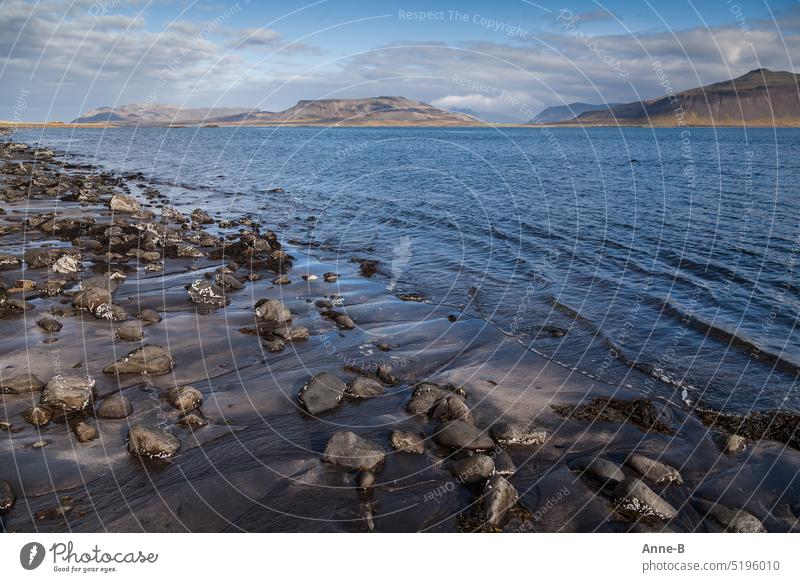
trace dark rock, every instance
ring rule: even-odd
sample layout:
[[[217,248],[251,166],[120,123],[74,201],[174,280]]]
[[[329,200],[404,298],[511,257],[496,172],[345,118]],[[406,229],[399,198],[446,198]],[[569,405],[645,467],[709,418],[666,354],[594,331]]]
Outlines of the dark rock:
[[[456,460],[452,460],[447,463],[447,468],[453,476],[460,482],[466,484],[473,484],[482,482],[489,478],[494,472],[495,468],[495,464],[492,458],[484,454],[478,453],[471,456]]]
[[[94,440],[98,437],[98,432],[96,428],[85,421],[79,421],[72,426],[72,430],[79,442],[84,443]]]
[[[37,325],[44,330],[50,332],[56,332],[60,331],[64,327],[61,323],[54,319],[49,317],[45,317],[37,321]]]
[[[466,395],[462,389],[447,385],[440,385],[428,382],[424,382],[415,386],[412,396],[406,407],[407,411],[412,414],[428,414],[433,407],[442,399],[453,394],[464,396]]]
[[[40,402],[44,405],[66,412],[78,412],[87,409],[91,404],[94,394],[95,380],[89,376],[74,374],[59,374],[50,380],[43,389]]]
[[[267,351],[273,353],[279,352],[285,349],[285,344],[284,340],[278,337],[271,337],[264,340],[262,344]]]
[[[352,329],[356,326],[352,319],[347,316],[348,315],[340,314],[334,318],[334,321],[340,329],[348,329],[346,330]]]
[[[51,408],[44,406],[33,406],[25,411],[23,414],[23,419],[30,424],[37,427],[43,427],[48,425],[51,421],[54,415]]]
[[[267,321],[271,321],[277,323],[287,323],[291,321],[292,317],[290,310],[280,301],[275,299],[263,299],[255,304],[255,315],[259,318]]]
[[[126,356],[116,362],[105,367],[103,373],[129,374],[157,374],[164,373],[172,369],[173,362],[169,353],[161,347],[152,345],[146,345],[131,352]]]
[[[695,408],[694,412],[705,425],[755,441],[763,439],[769,439],[784,443],[796,449],[800,449],[800,413],[788,411],[769,411],[761,412],[755,411],[745,415],[719,412]]]
[[[227,290],[239,290],[244,289],[245,285],[232,275],[227,273],[216,272],[214,276],[214,279],[217,285]]]
[[[499,526],[502,522],[506,512],[514,506],[518,500],[518,494],[516,490],[507,479],[499,475],[493,475],[486,483],[480,502],[478,514],[481,521],[495,527]]]
[[[432,414],[432,418],[439,421],[444,421],[462,419],[471,423],[475,423],[469,407],[459,395],[452,394],[441,399],[434,408]]]
[[[146,325],[148,325],[160,322],[162,318],[159,313],[154,310],[150,308],[146,308],[141,310],[137,316],[138,319],[142,321]]]
[[[614,485],[626,479],[624,472],[614,463],[606,459],[599,457],[580,457],[570,462],[569,465],[571,469],[584,473],[604,485]]]
[[[501,475],[506,475],[504,476],[513,475],[516,471],[516,466],[508,452],[501,448],[497,448],[492,452],[495,465],[495,473]]]
[[[362,376],[358,376],[352,380],[346,388],[345,393],[347,396],[358,399],[359,398],[369,398],[383,394],[384,394],[384,388],[382,384],[376,380],[372,378]]]
[[[131,342],[140,341],[143,339],[143,330],[142,325],[139,321],[134,323],[128,324],[121,326],[116,330],[115,335],[118,339]]]
[[[212,224],[214,221],[212,217],[208,213],[198,207],[197,209],[193,210],[191,214],[191,218],[192,222],[199,224]]]
[[[492,427],[492,436],[497,443],[505,446],[514,445],[530,446],[531,445],[541,445],[545,442],[547,435],[546,431],[530,424],[521,422],[517,423],[513,422],[511,423],[499,423]]]
[[[231,300],[225,294],[222,288],[208,281],[201,280],[197,280],[188,286],[189,297],[192,302],[200,304],[211,305],[218,307],[223,307],[229,304]]]
[[[626,465],[638,473],[644,478],[656,484],[665,483],[675,483],[681,485],[683,482],[681,475],[676,469],[658,461],[640,454],[632,454],[626,461]]]
[[[403,301],[416,302],[423,302],[426,298],[420,293],[414,292],[412,293],[401,293],[396,296]]]
[[[388,343],[382,342],[383,343],[378,343],[376,347],[381,351],[386,352],[391,351],[391,347]]]
[[[0,513],[6,513],[14,507],[16,500],[16,494],[13,488],[9,482],[4,480],[0,480]]]
[[[722,451],[726,454],[731,455],[740,453],[747,449],[747,439],[739,435],[733,434],[723,434],[718,438]]]
[[[40,391],[44,387],[44,383],[36,375],[27,373],[21,373],[2,378],[0,381],[0,391],[9,394],[22,394]]]
[[[327,272],[323,274],[323,277],[326,282],[332,283],[337,281],[338,279],[338,274],[336,273],[331,272]]]
[[[203,399],[202,392],[191,386],[173,387],[169,392],[168,399],[172,406],[184,412],[188,412],[196,409],[201,406]]]
[[[380,449],[352,432],[336,432],[330,439],[322,457],[322,461],[334,464],[342,468],[353,471],[373,471],[384,462],[385,455]]]
[[[628,400],[605,397],[601,397],[582,405],[557,405],[552,407],[556,413],[570,420],[575,420],[591,422],[631,423],[647,432],[654,432],[672,435],[674,431],[669,424],[668,412],[663,408],[659,409],[648,399],[636,399]]]
[[[619,483],[614,490],[613,496],[618,509],[623,512],[640,517],[668,520],[674,517],[677,513],[674,508],[639,479],[627,478]]]
[[[395,451],[414,454],[424,454],[424,436],[419,434],[406,431],[396,430],[390,434],[390,445]]]
[[[133,408],[128,398],[120,392],[116,392],[104,398],[101,402],[97,409],[97,417],[105,419],[125,419],[133,412]]]
[[[110,304],[112,301],[111,293],[106,289],[95,287],[89,287],[80,291],[73,296],[72,304],[76,307],[87,310],[94,314],[97,309],[101,306]]]
[[[285,327],[280,327],[273,330],[273,334],[288,342],[306,340],[309,338],[310,334],[309,330],[305,327],[301,326],[294,327],[284,326]]]
[[[149,427],[142,425],[136,425],[130,429],[128,437],[128,451],[134,455],[145,458],[170,458],[175,456],[178,452],[181,446],[180,440],[173,435],[154,427]]]
[[[464,420],[454,420],[445,422],[437,426],[434,436],[434,441],[439,445],[455,449],[485,450],[492,449],[495,443],[486,432],[480,430],[472,424]]]
[[[190,413],[183,416],[178,423],[181,426],[188,428],[192,430],[198,429],[208,425],[208,421],[198,415],[193,413]]]
[[[304,385],[299,394],[299,399],[301,403],[310,414],[315,415],[336,408],[339,404],[343,396],[346,386],[340,379],[333,375],[328,373],[321,373],[311,379]]]
[[[374,472],[368,471],[359,472],[356,478],[356,485],[360,490],[365,491],[370,489],[375,486],[376,480],[376,476]]]
[[[726,532],[735,533],[761,533],[766,532],[766,529],[761,521],[756,517],[750,513],[742,509],[739,510],[701,499],[695,499],[694,504],[701,513],[717,522]]]
[[[277,285],[283,285],[290,284],[291,282],[287,275],[280,275],[272,279],[272,284]]]

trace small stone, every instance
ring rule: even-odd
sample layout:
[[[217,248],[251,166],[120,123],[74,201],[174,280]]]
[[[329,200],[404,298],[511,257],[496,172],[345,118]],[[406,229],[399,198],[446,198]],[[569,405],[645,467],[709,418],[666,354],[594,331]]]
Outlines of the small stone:
[[[277,285],[286,285],[291,283],[290,279],[285,275],[280,275],[272,279],[272,284]]]
[[[119,391],[104,398],[98,407],[97,412],[97,417],[105,419],[123,419],[128,417],[133,411],[132,405],[127,397]]]
[[[513,475],[516,471],[516,466],[508,452],[503,449],[497,448],[493,451],[493,457],[495,465],[495,473],[501,475],[506,475],[504,476]]]
[[[376,476],[374,472],[368,471],[359,472],[356,478],[356,484],[359,489],[363,491],[369,490],[375,485],[376,481]]]
[[[42,390],[44,383],[35,374],[23,373],[4,377],[0,381],[0,391],[9,394],[23,394],[30,393]]]
[[[37,406],[33,406],[25,411],[23,414],[23,419],[30,424],[37,427],[43,427],[48,425],[51,421],[53,417],[53,410],[47,407]]]
[[[50,332],[56,332],[60,331],[64,327],[61,323],[54,319],[49,317],[45,317],[37,321],[37,325],[44,330]]]
[[[626,461],[626,465],[644,477],[644,478],[657,484],[664,483],[674,483],[682,485],[683,481],[679,472],[675,469],[659,461],[652,459],[640,454],[632,454]]]
[[[150,308],[146,308],[141,310],[137,316],[138,319],[142,321],[146,325],[148,325],[160,322],[162,318],[158,312]]]
[[[345,390],[345,394],[349,397],[357,399],[362,398],[369,398],[384,394],[384,388],[382,384],[376,380],[372,378],[362,376],[358,376],[351,381]]]
[[[49,445],[49,441],[45,440],[39,440],[30,445],[32,449],[40,449],[45,447]]]
[[[285,341],[278,337],[273,337],[263,340],[262,344],[267,351],[273,353],[279,352],[285,349]]]
[[[323,277],[326,282],[332,283],[337,281],[338,279],[338,274],[333,272],[327,272],[323,274]]]
[[[588,475],[604,485],[614,485],[626,479],[625,473],[614,463],[606,459],[599,457],[582,457],[574,460],[569,463],[570,468]]]
[[[278,323],[287,323],[291,321],[292,317],[290,310],[280,301],[275,299],[263,299],[255,304],[255,315],[259,318]]]
[[[212,217],[208,213],[198,207],[197,209],[193,210],[191,214],[191,218],[192,222],[199,224],[211,224],[214,222]]]
[[[130,352],[128,355],[114,363],[107,366],[103,369],[103,373],[130,374],[136,373],[141,374],[159,374],[164,373],[172,369],[173,362],[169,353],[161,347],[152,345],[147,345]]]
[[[492,526],[500,526],[507,511],[517,503],[518,499],[518,494],[516,490],[510,482],[502,476],[498,475],[494,475],[488,479],[484,488],[479,507],[479,515],[482,521]]]
[[[4,480],[0,480],[0,513],[6,513],[14,507],[16,500],[16,494],[14,489],[8,481]]]
[[[383,343],[378,343],[376,347],[381,351],[386,352],[391,351],[391,347],[388,343],[382,342]]]
[[[451,386],[434,384],[429,382],[424,382],[417,385],[414,390],[412,397],[406,407],[407,411],[412,414],[428,414],[433,407],[442,399],[452,394],[464,396],[464,391],[459,388],[455,388]]]
[[[115,335],[118,339],[131,342],[140,341],[143,339],[143,330],[141,321],[120,326],[116,331]]]
[[[40,400],[42,405],[46,405],[60,410],[64,412],[77,412],[85,410],[90,404],[93,398],[95,380],[89,376],[73,374],[59,374],[50,380],[44,388]]]
[[[473,484],[482,482],[489,478],[493,473],[495,469],[495,465],[493,459],[487,455],[478,453],[462,459],[448,461],[447,468],[453,476],[460,482],[466,484]]]
[[[93,314],[96,318],[117,322],[128,320],[128,314],[123,308],[117,305],[108,303],[99,305],[94,311]]]
[[[302,275],[302,279],[308,282],[313,282],[317,280],[318,280],[318,276],[311,274],[307,274],[309,275]]]
[[[464,420],[459,419],[445,422],[437,426],[434,441],[439,445],[455,449],[485,450],[492,449],[495,443],[486,432],[480,430],[472,424]]]
[[[178,452],[181,446],[180,440],[173,435],[154,427],[149,427],[142,425],[136,425],[130,429],[128,437],[128,451],[134,455],[145,458],[170,458],[175,456]]]
[[[311,379],[304,385],[299,394],[299,399],[301,403],[310,414],[315,415],[336,408],[339,404],[343,396],[346,386],[340,379],[333,375],[328,373],[321,373]]]
[[[133,213],[140,210],[140,203],[134,198],[127,195],[117,193],[110,199],[109,206],[112,211],[124,213]]]
[[[203,399],[202,392],[191,386],[173,387],[169,392],[168,399],[172,406],[184,412],[188,412],[197,409],[202,403]]]
[[[722,440],[722,449],[724,453],[730,455],[737,454],[744,451],[747,445],[747,439],[741,435],[733,434],[726,434]]]
[[[244,289],[245,285],[232,275],[227,273],[217,272],[214,276],[215,283],[224,289],[235,290],[239,290]]]
[[[86,443],[96,439],[98,437],[98,433],[97,429],[84,420],[73,424],[72,430],[77,439],[80,443]]]
[[[273,333],[285,341],[297,341],[306,340],[309,338],[310,334],[309,330],[305,327],[301,326],[293,327],[286,326],[275,329]]]
[[[111,293],[106,289],[98,287],[88,287],[77,293],[73,296],[72,304],[76,307],[87,310],[94,314],[97,308],[105,304],[110,304],[112,301]]]
[[[322,461],[334,464],[342,468],[353,471],[372,471],[384,461],[385,455],[380,449],[352,432],[336,432],[330,439],[322,457]]]
[[[230,300],[221,288],[215,284],[208,281],[200,280],[195,280],[188,288],[190,300],[195,303],[223,307],[229,304]]]
[[[545,430],[537,428],[525,423],[501,423],[492,427],[492,435],[496,442],[504,446],[515,445],[522,445],[527,446],[543,444],[546,439],[547,434]]]
[[[677,512],[671,505],[652,490],[641,479],[627,478],[619,483],[614,490],[613,496],[618,508],[623,511],[642,517],[650,517],[665,520],[673,518]]]
[[[65,254],[58,258],[54,263],[51,268],[53,272],[64,274],[80,272],[83,268],[82,264],[79,259],[79,257]]]
[[[183,416],[178,423],[179,425],[193,430],[206,426],[209,423],[205,419],[194,413],[190,413]]]
[[[389,443],[392,448],[399,452],[414,454],[424,454],[424,436],[419,434],[406,431],[394,430],[390,435]]]
[[[349,330],[354,328],[355,324],[351,318],[343,314],[338,314],[334,319],[334,321],[339,328]]]

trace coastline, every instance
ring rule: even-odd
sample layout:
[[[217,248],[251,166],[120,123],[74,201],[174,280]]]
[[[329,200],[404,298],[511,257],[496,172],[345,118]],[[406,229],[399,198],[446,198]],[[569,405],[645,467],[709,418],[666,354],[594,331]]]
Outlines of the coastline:
[[[64,416],[37,430],[20,417],[40,400],[38,392],[3,396],[7,437],[0,448],[1,467],[17,467],[17,475],[1,475],[18,493],[17,505],[3,517],[4,529],[19,531],[94,531],[105,526],[115,531],[234,530],[460,531],[478,529],[522,531],[719,531],[757,522],[773,532],[797,528],[799,452],[774,441],[748,442],[743,450],[722,452],[731,442],[723,432],[710,432],[688,411],[628,389],[601,384],[529,352],[484,321],[460,317],[449,308],[402,300],[388,293],[378,277],[364,277],[357,264],[322,263],[301,248],[282,244],[246,217],[217,217],[212,224],[183,223],[171,212],[165,226],[175,228],[177,239],[158,245],[164,197],[148,188],[144,176],[115,177],[47,155],[4,149],[3,252],[18,258],[33,245],[78,241],[84,272],[53,274],[47,267],[5,269],[6,282],[32,278],[36,289],[8,294],[4,310],[3,375],[10,362],[30,361],[31,371],[47,383],[58,371],[79,367],[97,380],[96,403],[121,390],[134,408],[125,420],[97,418],[94,411],[79,416],[100,432],[90,443],[74,442],[76,417]],[[423,381],[463,387],[472,425],[494,441],[469,453],[436,441],[443,429],[433,409],[410,415],[406,407]],[[175,366],[163,374],[108,375],[101,370],[142,344],[115,339],[121,324],[132,322],[144,307],[155,308],[162,320],[144,326],[144,343],[167,347]],[[371,398],[342,399],[332,410],[316,416],[303,411],[296,396],[312,375],[323,371],[351,383],[357,375],[379,380],[384,393]],[[347,471],[319,460],[333,434],[347,430],[357,434],[387,454],[379,471]],[[108,274],[110,269],[127,275],[111,295],[129,317],[115,323],[68,305],[85,277]],[[452,462],[471,462],[480,455],[491,457],[496,475],[513,486],[516,498],[496,520],[487,518],[485,479],[470,483],[451,474]],[[183,444],[170,461],[137,458],[126,451],[125,440],[131,424],[162,422]],[[275,353],[275,328],[253,320],[253,307],[262,298],[280,300],[292,311],[292,329],[307,328],[309,338],[284,341],[284,350]],[[219,275],[233,275],[244,288],[223,293],[231,304],[215,308],[190,302],[184,285]],[[171,388],[194,385],[204,396],[196,415],[208,424],[192,428],[179,425],[186,415],[169,403]],[[682,482],[641,477],[629,459],[634,452],[679,470]],[[649,496],[648,490],[673,508],[675,516],[632,514],[626,499]],[[393,429],[424,435],[422,454],[392,451],[388,441]],[[495,429],[502,423],[522,424],[528,442],[503,445]],[[107,205],[114,194],[132,195],[142,207],[136,213],[112,214]],[[227,273],[230,255],[218,252],[227,237],[246,261]],[[59,331],[43,332],[35,322],[48,311],[64,325]],[[54,296],[39,291],[52,278],[67,279]],[[105,231],[116,226],[123,230],[118,254]],[[354,330],[335,323],[338,311],[353,320]],[[273,285],[269,281],[285,270],[291,285]],[[60,231],[47,215],[56,209],[66,228]],[[69,199],[76,184],[86,184],[84,198]],[[323,280],[326,272],[338,272],[336,283]],[[500,457],[514,468],[497,472]],[[371,474],[375,483],[363,488],[363,474]],[[615,468],[585,461],[601,457]],[[144,269],[163,260],[163,272]],[[163,254],[156,260],[142,256],[141,251]],[[302,281],[300,274],[315,274],[318,280]]]

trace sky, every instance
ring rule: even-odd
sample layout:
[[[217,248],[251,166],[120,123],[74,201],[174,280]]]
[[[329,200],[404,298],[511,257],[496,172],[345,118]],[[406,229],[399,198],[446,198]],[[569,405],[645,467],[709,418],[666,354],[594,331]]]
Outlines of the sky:
[[[242,0],[233,3],[214,0],[0,0],[0,119],[18,121],[67,121],[95,108],[132,104],[168,104],[184,107],[244,107],[279,112],[300,100],[398,95],[473,114],[488,121],[527,121],[545,107],[577,102],[599,103],[635,101],[735,77],[757,68],[800,72],[800,4],[790,0],[692,0],[594,1],[590,0],[396,1],[321,0],[306,2]]]

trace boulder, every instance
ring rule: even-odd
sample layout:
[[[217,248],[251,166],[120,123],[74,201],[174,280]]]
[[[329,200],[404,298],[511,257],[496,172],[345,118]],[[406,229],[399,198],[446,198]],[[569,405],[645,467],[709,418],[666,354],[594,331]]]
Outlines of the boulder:
[[[212,217],[208,213],[198,207],[191,212],[191,218],[192,222],[199,224],[212,224],[214,221]]]
[[[674,483],[682,485],[683,481],[681,475],[676,469],[658,461],[640,454],[631,454],[626,461],[626,465],[638,473],[644,478],[656,484],[665,483]]]
[[[328,373],[321,373],[310,379],[301,389],[299,395],[300,402],[310,414],[315,415],[336,408],[339,404],[343,396],[346,386],[340,379],[333,375]]]
[[[462,397],[452,394],[441,399],[433,409],[432,416],[435,420],[444,421],[462,419],[471,423],[475,423],[470,409]]]
[[[78,412],[87,409],[91,404],[94,394],[95,379],[87,375],[71,374],[67,373],[55,376],[43,388],[40,400],[41,404],[66,412]]]
[[[742,509],[736,509],[724,506],[717,503],[708,501],[701,499],[695,499],[694,504],[700,512],[709,517],[723,527],[726,532],[733,533],[761,533],[766,532],[766,529],[761,521],[756,517],[750,513]]]
[[[133,412],[133,408],[128,398],[120,392],[116,392],[104,398],[101,402],[97,409],[97,417],[105,419],[125,419]]]
[[[121,326],[116,330],[115,335],[118,339],[131,342],[140,341],[143,339],[143,330],[141,322],[136,322]]]
[[[94,314],[98,307],[112,303],[111,293],[106,289],[99,287],[88,287],[80,291],[73,296],[72,304],[76,307],[87,310]]]
[[[510,482],[502,476],[498,475],[493,475],[487,481],[482,494],[478,510],[478,514],[481,521],[492,526],[496,527],[501,524],[506,513],[509,509],[515,505],[518,500],[518,494],[516,490]]]
[[[545,430],[535,427],[528,423],[521,422],[517,423],[499,423],[492,427],[492,435],[495,441],[503,446],[518,445],[529,446],[543,444],[546,439],[547,434]]]
[[[513,475],[516,471],[516,466],[508,452],[505,450],[497,447],[492,453],[495,466],[495,473],[501,475],[506,475],[504,476]]]
[[[116,362],[105,367],[103,373],[128,374],[159,374],[164,373],[172,369],[173,361],[169,353],[161,347],[152,345],[146,345],[131,352],[126,356]]]
[[[433,438],[436,443],[443,446],[455,449],[484,450],[492,449],[496,445],[486,432],[479,429],[469,422],[462,419],[447,421],[438,425]]]
[[[363,376],[358,376],[349,383],[345,390],[345,394],[349,397],[356,399],[365,398],[369,398],[384,394],[384,388],[382,384],[375,379]]]
[[[412,414],[427,414],[441,399],[453,394],[465,396],[463,389],[440,385],[428,382],[424,382],[415,386],[412,396],[406,407],[407,411]]]
[[[109,206],[112,211],[124,213],[133,213],[140,210],[140,204],[136,199],[130,196],[118,193],[110,198]]]
[[[671,505],[657,494],[640,479],[632,478],[625,478],[615,488],[613,494],[614,500],[618,508],[624,512],[641,517],[668,520],[674,517],[677,512]]]
[[[6,513],[12,509],[16,501],[16,494],[13,488],[9,482],[4,480],[0,480],[0,513]]]
[[[230,300],[221,288],[215,284],[208,281],[200,280],[196,280],[188,286],[188,293],[191,301],[195,303],[223,307],[229,304]]]
[[[40,391],[44,387],[44,383],[36,375],[27,373],[22,373],[3,377],[0,380],[0,391],[9,394],[22,394]]]
[[[53,272],[64,274],[75,273],[79,272],[84,269],[79,256],[69,255],[65,254],[58,258],[51,267]]]
[[[747,439],[741,435],[733,434],[725,434],[720,439],[721,446],[723,453],[730,455],[737,454],[744,451],[747,445]]]
[[[214,276],[215,283],[221,287],[228,290],[239,290],[244,289],[245,285],[240,281],[232,275],[228,273],[217,272]]]
[[[203,399],[202,392],[191,386],[173,387],[168,394],[168,400],[172,406],[184,412],[188,412],[197,409],[202,403]]]
[[[33,406],[25,411],[23,414],[23,419],[30,424],[36,427],[43,427],[48,425],[51,421],[53,417],[53,411],[49,407],[43,406]]]
[[[336,432],[330,439],[322,457],[322,461],[334,464],[342,468],[353,471],[373,471],[384,462],[385,454],[380,449],[352,432]]]
[[[259,318],[267,321],[271,321],[277,323],[286,323],[292,320],[292,316],[290,310],[280,301],[276,299],[263,299],[255,304],[255,315]]]
[[[50,317],[44,317],[37,321],[37,325],[42,329],[49,332],[56,332],[60,331],[64,327],[61,323],[54,319]]]
[[[626,479],[625,473],[614,463],[606,459],[599,457],[580,457],[570,462],[569,465],[571,469],[582,472],[603,484],[614,485]]]
[[[98,433],[97,429],[86,421],[79,421],[72,426],[72,430],[75,436],[80,443],[90,442],[98,437]]]
[[[495,468],[495,464],[492,458],[484,454],[478,453],[471,456],[456,460],[452,460],[447,463],[447,468],[453,476],[460,482],[466,484],[473,484],[482,482],[488,479],[494,472]]]
[[[143,322],[144,325],[149,325],[160,322],[162,318],[158,312],[151,308],[146,308],[141,310],[137,315],[137,319]]]
[[[399,452],[415,454],[424,454],[424,436],[419,434],[406,431],[396,430],[390,434],[389,442],[392,448]]]
[[[128,442],[127,447],[129,452],[134,455],[144,458],[158,458],[162,459],[174,457],[178,452],[181,446],[181,442],[177,437],[158,428],[141,425],[136,425],[130,429],[128,436]]]

